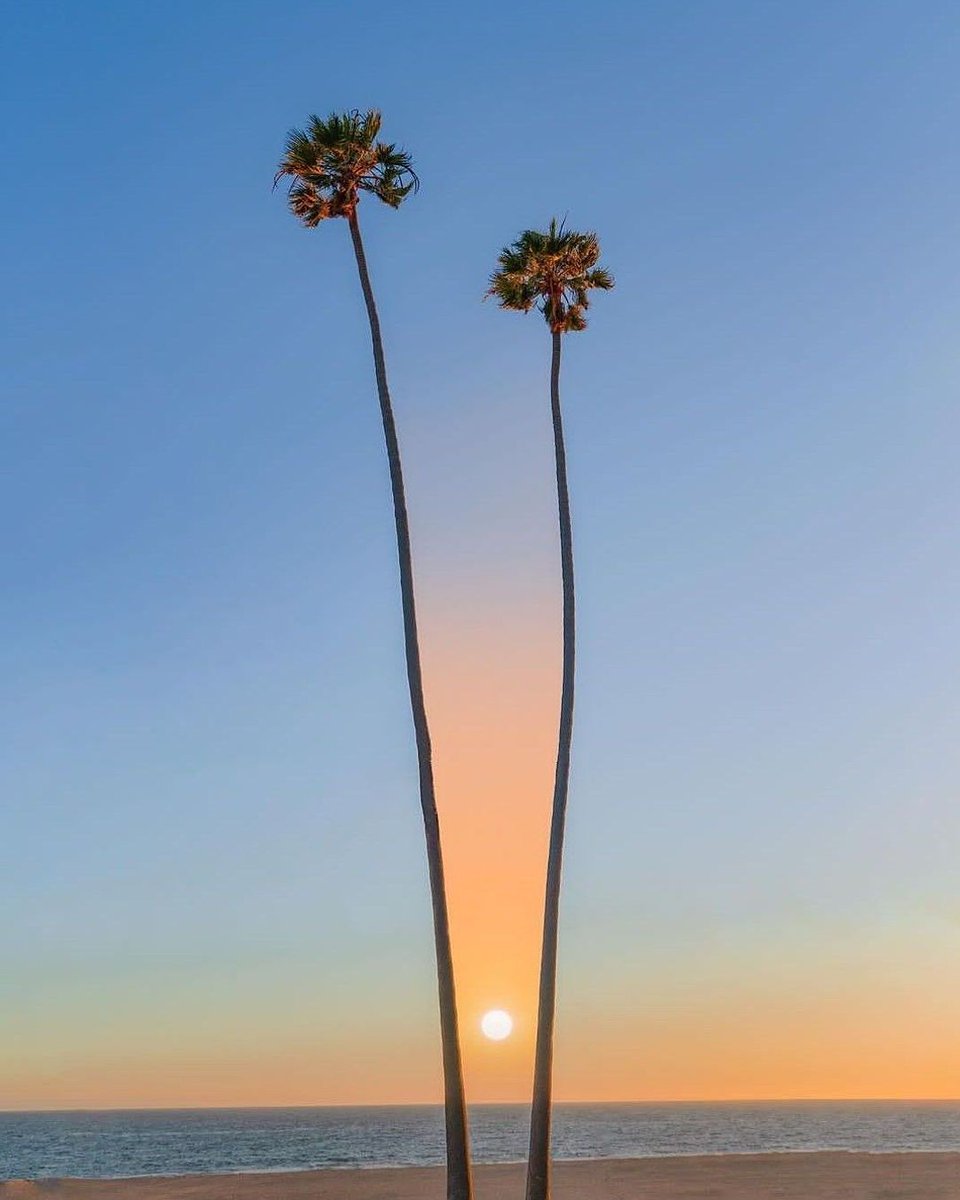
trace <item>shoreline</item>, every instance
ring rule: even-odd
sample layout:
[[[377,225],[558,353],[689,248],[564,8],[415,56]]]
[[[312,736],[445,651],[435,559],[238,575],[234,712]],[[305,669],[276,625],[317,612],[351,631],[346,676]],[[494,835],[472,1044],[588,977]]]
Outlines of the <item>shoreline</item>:
[[[240,1176],[255,1175],[265,1176],[378,1171],[440,1171],[443,1163],[376,1162],[370,1163],[329,1164],[323,1166],[242,1168],[234,1170],[144,1173],[133,1175],[81,1176],[39,1176],[28,1179],[0,1179],[0,1188],[9,1183],[21,1184],[31,1182],[45,1186],[69,1183],[133,1183],[150,1180],[205,1179],[233,1179]],[[805,1148],[771,1149],[759,1151],[691,1151],[687,1153],[654,1153],[625,1156],[584,1156],[569,1158],[555,1157],[551,1160],[554,1166],[584,1164],[684,1161],[690,1159],[736,1158],[741,1159],[772,1159],[779,1156],[840,1155],[886,1158],[933,1155],[960,1158],[960,1146],[955,1150],[915,1148],[887,1150],[853,1149],[839,1145]],[[472,1161],[473,1170],[526,1167],[526,1158]]]
[[[594,1200],[677,1200],[709,1194],[713,1200],[807,1200],[908,1200],[954,1200],[960,1193],[960,1152],[917,1150],[898,1152],[835,1150],[791,1150],[754,1154],[721,1153],[565,1160],[555,1161],[554,1190],[555,1200],[577,1200],[587,1194]],[[1,1200],[47,1198],[57,1200],[249,1200],[443,1200],[444,1168],[399,1165],[132,1177],[109,1179],[58,1179],[12,1180],[0,1183]],[[477,1200],[514,1200],[523,1193],[524,1163],[483,1164],[476,1168]]]

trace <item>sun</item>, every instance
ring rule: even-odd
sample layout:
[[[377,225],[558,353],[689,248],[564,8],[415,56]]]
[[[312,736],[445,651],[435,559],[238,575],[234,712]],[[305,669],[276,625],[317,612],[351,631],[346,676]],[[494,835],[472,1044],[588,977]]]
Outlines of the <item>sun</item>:
[[[503,1010],[495,1009],[485,1013],[480,1022],[481,1030],[485,1037],[494,1041],[501,1041],[509,1037],[513,1029],[513,1019],[510,1014]]]

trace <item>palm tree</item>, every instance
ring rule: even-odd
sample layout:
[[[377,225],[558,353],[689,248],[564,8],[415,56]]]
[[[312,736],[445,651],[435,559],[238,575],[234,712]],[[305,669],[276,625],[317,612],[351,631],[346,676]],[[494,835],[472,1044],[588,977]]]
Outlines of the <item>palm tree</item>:
[[[550,390],[555,452],[562,578],[563,653],[559,731],[546,881],[537,1032],[526,1195],[528,1200],[547,1200],[550,1193],[550,1157],[553,1053],[556,989],[559,901],[573,721],[575,665],[575,592],[571,520],[559,389],[562,335],[584,330],[591,289],[608,290],[614,286],[613,276],[597,264],[601,252],[597,235],[567,230],[553,219],[546,233],[529,229],[502,251],[487,294],[496,298],[501,308],[525,313],[536,307],[544,315],[552,336]]]
[[[371,194],[394,209],[420,185],[408,155],[396,145],[377,141],[382,116],[376,110],[331,114],[326,120],[311,115],[305,129],[292,129],[274,182],[289,176],[289,209],[310,229],[328,218],[341,217],[347,219],[369,321],[376,377],[392,491],[398,552],[407,673],[419,767],[419,785],[431,891],[438,980],[445,1101],[448,1200],[471,1200],[472,1191],[466,1111],[446,894],[430,741],[421,670],[409,528],[399,445],[387,380],[381,330],[358,221],[358,205],[362,192]]]

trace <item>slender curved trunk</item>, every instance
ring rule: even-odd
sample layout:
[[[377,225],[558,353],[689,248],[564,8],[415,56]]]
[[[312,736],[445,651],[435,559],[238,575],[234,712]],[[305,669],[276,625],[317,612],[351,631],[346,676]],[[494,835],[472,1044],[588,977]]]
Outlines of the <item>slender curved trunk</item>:
[[[563,627],[562,680],[558,744],[546,880],[537,1033],[526,1194],[527,1200],[547,1200],[550,1194],[550,1178],[553,1050],[555,1015],[559,908],[563,845],[567,802],[574,706],[575,652],[575,598],[572,532],[559,387],[562,333],[553,331],[550,389],[555,451],[562,580],[562,613]]]
[[[432,762],[431,744],[425,706],[416,615],[410,537],[399,445],[387,380],[381,331],[357,217],[355,210],[348,220],[370,326],[377,384],[392,490],[398,551],[407,673],[419,766],[419,787],[425,834],[431,893],[437,965],[445,1100],[448,1200],[471,1200],[472,1190],[466,1110],[446,894]]]

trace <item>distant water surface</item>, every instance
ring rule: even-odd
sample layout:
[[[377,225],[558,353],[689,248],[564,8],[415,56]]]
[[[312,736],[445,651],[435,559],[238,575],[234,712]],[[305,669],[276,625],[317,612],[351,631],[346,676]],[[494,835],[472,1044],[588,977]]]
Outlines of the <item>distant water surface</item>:
[[[0,1179],[62,1177],[102,1178],[145,1175],[294,1170],[322,1167],[359,1167],[438,1164],[444,1160],[442,1110],[438,1107],[412,1107],[127,1111],[52,1113],[0,1113]],[[960,1102],[819,1102],[815,1103],[558,1105],[555,1117],[554,1153],[560,1159],[802,1151],[833,1149],[856,1151],[960,1151]],[[515,1161],[525,1157],[528,1111],[523,1105],[479,1106],[471,1111],[472,1138],[477,1162]]]

